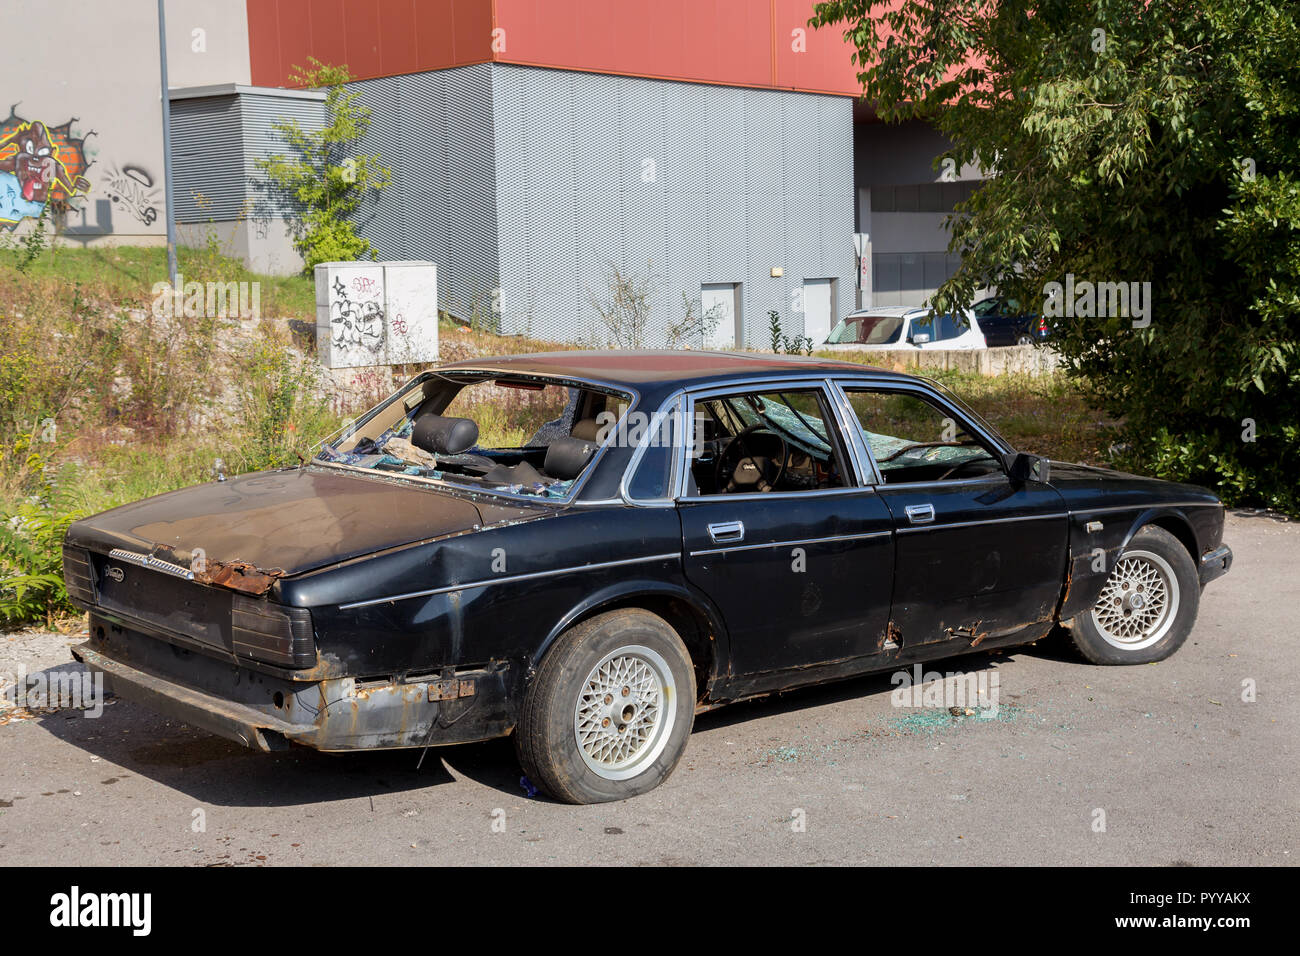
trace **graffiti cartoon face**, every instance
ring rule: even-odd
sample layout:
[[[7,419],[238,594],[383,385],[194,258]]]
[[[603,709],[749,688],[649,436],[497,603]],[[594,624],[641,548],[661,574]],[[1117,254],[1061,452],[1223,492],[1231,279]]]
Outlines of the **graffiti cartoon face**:
[[[20,128],[0,141],[0,150],[16,143],[18,152],[0,161],[0,171],[13,173],[17,179],[23,199],[28,202],[43,203],[49,198],[50,189],[57,183],[68,193],[87,190],[90,184],[84,177],[72,176],[57,157],[58,148],[52,143],[45,124],[37,121]]]

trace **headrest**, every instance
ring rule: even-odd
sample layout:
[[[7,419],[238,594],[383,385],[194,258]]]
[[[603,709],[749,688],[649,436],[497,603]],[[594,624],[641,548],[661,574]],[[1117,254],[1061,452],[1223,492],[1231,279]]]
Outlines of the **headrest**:
[[[597,447],[595,442],[574,437],[562,437],[554,440],[548,446],[543,467],[546,474],[555,479],[566,480],[575,478],[580,474]]]
[[[470,419],[443,416],[431,413],[421,413],[415,418],[410,441],[417,447],[434,454],[449,455],[458,455],[474,446],[478,438],[478,425]]]
[[[571,437],[581,439],[585,441],[596,442],[599,436],[600,426],[596,418],[587,418],[576,421],[571,428]]]

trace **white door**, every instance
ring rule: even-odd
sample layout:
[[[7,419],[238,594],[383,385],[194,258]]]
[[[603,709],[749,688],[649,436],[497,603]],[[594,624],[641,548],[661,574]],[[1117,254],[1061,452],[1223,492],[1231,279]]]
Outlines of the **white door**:
[[[833,290],[833,279],[823,278],[821,279],[805,279],[803,285],[804,335],[811,338],[818,347],[825,342],[832,328]]]
[[[706,339],[704,344],[705,348],[721,350],[734,349],[737,345],[736,310],[736,285],[731,283],[701,285],[701,314],[716,320],[711,333]]]

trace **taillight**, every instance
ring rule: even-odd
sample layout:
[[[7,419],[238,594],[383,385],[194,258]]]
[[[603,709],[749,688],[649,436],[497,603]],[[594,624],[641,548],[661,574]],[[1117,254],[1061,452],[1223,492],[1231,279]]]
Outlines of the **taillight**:
[[[1037,331],[1040,333],[1047,333],[1047,325],[1045,317],[1040,317]]]
[[[233,649],[236,654],[271,663],[297,668],[313,666],[316,658],[314,637],[311,616],[307,609],[278,605],[264,599],[257,599],[237,594],[232,599],[231,630]]]
[[[70,597],[86,605],[93,605],[95,601],[95,594],[88,553],[82,549],[64,545],[62,551],[64,582]]]

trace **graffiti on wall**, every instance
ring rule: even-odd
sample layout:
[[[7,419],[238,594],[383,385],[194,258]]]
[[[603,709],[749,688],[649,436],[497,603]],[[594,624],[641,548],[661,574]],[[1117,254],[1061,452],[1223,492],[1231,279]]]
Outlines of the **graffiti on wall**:
[[[157,192],[152,175],[138,165],[125,165],[121,167],[111,167],[107,180],[108,197],[116,207],[121,209],[143,225],[151,225],[158,219]]]
[[[13,226],[27,218],[39,218],[49,203],[65,203],[74,196],[88,192],[90,184],[84,175],[89,165],[85,152],[85,137],[77,138],[71,134],[72,118],[60,126],[49,126],[41,121],[30,121],[16,116],[16,105],[0,127],[0,225]]]
[[[382,280],[376,276],[357,274],[346,284],[339,275],[334,276],[329,303],[332,344],[336,350],[347,352],[364,352],[375,360],[356,364],[378,364],[378,358],[384,346],[385,326]]]

